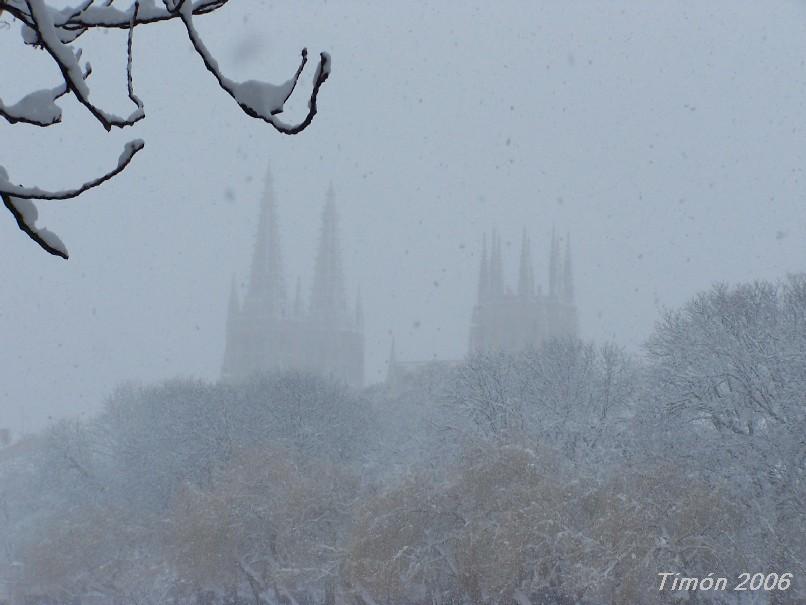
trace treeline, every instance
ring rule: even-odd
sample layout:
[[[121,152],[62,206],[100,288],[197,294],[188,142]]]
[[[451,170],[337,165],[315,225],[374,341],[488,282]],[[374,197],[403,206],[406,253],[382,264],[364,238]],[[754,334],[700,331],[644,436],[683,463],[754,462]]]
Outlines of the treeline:
[[[156,386],[129,386],[114,392],[96,419],[60,422],[44,434],[6,450],[0,462],[0,574],[15,599],[27,603],[375,605],[417,604],[660,603],[738,603],[734,591],[660,592],[660,572],[680,573],[682,577],[727,577],[732,588],[741,572],[794,573],[788,590],[762,591],[762,603],[799,603],[806,592],[806,277],[793,277],[784,282],[718,286],[661,317],[640,358],[628,355],[616,345],[554,340],[522,353],[475,355],[456,368],[434,364],[397,382],[356,392],[314,376],[294,372],[264,376],[238,385],[179,380]]]

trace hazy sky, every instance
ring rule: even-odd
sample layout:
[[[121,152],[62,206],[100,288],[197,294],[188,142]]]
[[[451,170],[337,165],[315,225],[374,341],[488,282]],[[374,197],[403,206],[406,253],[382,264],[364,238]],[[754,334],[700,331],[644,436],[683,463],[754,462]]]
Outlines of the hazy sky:
[[[17,229],[10,214],[0,220],[2,291],[0,298],[0,426],[31,430],[64,415],[90,413],[122,381],[150,382],[178,375],[216,379],[222,360],[225,310],[230,277],[247,275],[263,178],[269,161],[274,175],[287,280],[291,289],[298,274],[309,289],[322,202],[329,181],[337,190],[348,290],[362,289],[366,318],[367,381],[382,379],[392,333],[401,359],[458,358],[466,351],[482,233],[495,225],[504,238],[507,278],[514,283],[521,228],[532,234],[539,283],[546,283],[546,243],[552,227],[572,235],[582,336],[599,340],[612,338],[637,351],[663,306],[675,306],[715,281],[775,279],[806,268],[806,3],[793,1],[591,2],[272,2],[233,0],[223,9],[196,22],[231,77],[284,80],[294,71],[301,47],[332,52],[334,67],[313,126],[297,137],[285,137],[245,115],[215,86],[177,24],[138,28],[135,37],[135,86],[146,105],[147,119],[133,128],[108,134],[68,97],[62,125],[45,130],[0,123],[0,161],[14,181],[51,188],[72,186],[113,166],[125,141],[141,136],[148,144],[124,175],[75,201],[40,203],[40,222],[60,234],[73,256],[66,262],[43,253]],[[30,90],[55,85],[58,75],[44,54],[22,45],[16,24],[0,29],[0,97],[11,103]],[[125,35],[116,32],[83,37],[84,57],[93,63],[92,98],[125,115],[129,110],[125,93]],[[294,114],[301,115],[312,72],[307,71]]]

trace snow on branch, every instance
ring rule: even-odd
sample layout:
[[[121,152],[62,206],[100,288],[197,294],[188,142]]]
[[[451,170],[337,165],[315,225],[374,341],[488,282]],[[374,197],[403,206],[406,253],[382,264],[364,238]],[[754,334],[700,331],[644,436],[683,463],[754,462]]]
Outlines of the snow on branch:
[[[202,59],[207,69],[213,74],[220,86],[224,90],[234,99],[247,115],[265,121],[284,134],[297,134],[310,124],[317,111],[317,97],[322,84],[329,78],[331,60],[327,53],[320,53],[320,61],[315,74],[312,92],[308,104],[309,112],[299,124],[289,125],[274,117],[283,111],[284,105],[293,92],[300,76],[307,62],[307,49],[302,49],[302,60],[294,76],[283,84],[277,85],[255,80],[236,82],[223,75],[219,68],[218,63],[206,47],[193,23],[193,4],[188,0],[179,0],[177,10],[185,26],[194,48]]]
[[[35,223],[38,217],[38,210],[31,200],[64,200],[74,198],[91,189],[97,187],[120,173],[129,165],[136,153],[144,148],[144,142],[138,139],[127,143],[118,159],[117,166],[101,176],[72,189],[51,192],[35,187],[27,187],[12,184],[9,180],[6,170],[0,166],[0,195],[6,208],[11,212],[21,230],[45,250],[51,254],[67,259],[68,253],[65,246],[59,237],[47,229],[37,227]]]
[[[32,38],[32,43],[43,47],[53,59],[61,72],[66,85],[76,98],[102,125],[108,132],[113,126],[120,128],[132,125],[145,117],[143,102],[136,101],[137,109],[126,119],[105,111],[95,105],[89,100],[90,92],[79,66],[80,53],[74,52],[59,36],[52,9],[46,5],[44,0],[26,0],[36,36]],[[131,35],[127,47],[128,51],[127,70],[130,98],[134,97],[131,91]],[[130,34],[133,29],[140,3],[136,1],[132,7]]]
[[[38,217],[38,211],[35,205],[30,200],[14,198],[4,193],[0,193],[5,206],[12,214],[21,230],[48,253],[65,259],[69,256],[65,245],[57,235],[45,228],[36,226],[36,221]]]
[[[134,91],[132,72],[133,31],[138,26],[178,19],[184,23],[191,44],[221,88],[232,97],[246,114],[269,124],[280,133],[291,135],[299,133],[309,126],[317,112],[317,99],[320,89],[330,75],[331,61],[328,53],[321,53],[308,102],[308,113],[297,123],[287,123],[278,117],[296,87],[307,62],[307,49],[302,49],[302,59],[294,75],[281,85],[254,80],[237,82],[223,75],[216,60],[204,43],[193,22],[193,17],[211,13],[223,7],[230,0],[162,0],[162,6],[158,6],[155,0],[136,0],[125,10],[112,6],[111,0],[82,0],[78,6],[59,9],[53,8],[47,0],[0,0],[0,14],[7,13],[22,23],[22,36],[24,44],[45,50],[59,71],[63,81],[57,86],[24,94],[18,102],[9,105],[0,100],[0,116],[13,125],[20,123],[41,127],[49,127],[62,122],[62,109],[55,103],[70,92],[106,131],[131,126],[145,118],[144,104]],[[71,46],[82,34],[94,29],[128,29],[126,70],[128,99],[136,106],[128,116],[122,117],[103,109],[91,101],[91,89],[87,81],[92,71],[90,63],[81,64],[81,49]],[[128,143],[117,169],[75,190],[50,193],[35,189],[16,188],[0,179],[0,189],[5,204],[24,231],[48,251],[66,257],[54,250],[62,251],[61,242],[53,245],[53,234],[35,229],[30,218],[36,212],[22,212],[21,199],[67,199],[101,183],[122,171],[142,147],[142,142]],[[32,190],[45,195],[28,195]]]
[[[88,190],[97,187],[120,173],[129,165],[135,154],[144,148],[145,144],[143,140],[137,139],[126,144],[120,156],[116,167],[102,176],[87,182],[77,188],[52,192],[46,191],[36,187],[25,187],[11,184],[8,179],[6,171],[0,168],[0,193],[11,195],[17,198],[24,199],[57,200],[64,200],[77,197]]]
[[[65,82],[53,88],[39,90],[28,94],[15,104],[7,107],[0,97],[0,115],[12,124],[23,123],[42,127],[46,127],[61,122],[62,115],[61,108],[54,102],[68,92],[68,87]],[[82,77],[85,81],[91,73],[91,67],[88,63]]]

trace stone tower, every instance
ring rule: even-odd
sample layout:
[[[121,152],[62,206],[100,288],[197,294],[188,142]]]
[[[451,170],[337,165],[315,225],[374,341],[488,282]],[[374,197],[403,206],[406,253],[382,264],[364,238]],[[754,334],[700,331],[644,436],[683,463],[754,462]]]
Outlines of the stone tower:
[[[506,288],[503,273],[503,263],[500,238],[496,231],[492,232],[490,250],[488,255],[486,234],[483,240],[479,272],[477,301],[473,311],[470,333],[470,353],[499,350],[506,351],[516,351],[536,345],[549,338],[577,337],[577,313],[574,301],[574,293],[570,238],[566,238],[565,257],[561,260],[560,241],[553,231],[549,248],[548,294],[544,294],[541,288],[536,288],[534,270],[531,255],[531,241],[524,229],[521,241],[516,290]]]
[[[287,301],[274,193],[269,174],[259,213],[249,281],[243,303],[239,303],[236,283],[232,282],[226,324],[226,339],[222,373],[223,380],[239,380],[257,373],[290,369],[307,370],[358,387],[363,386],[364,370],[363,312],[359,298],[352,313],[349,309],[346,299],[338,231],[338,221],[333,188],[329,188],[323,211],[319,245],[315,263],[310,302],[307,308],[303,300],[301,282],[297,280],[293,305],[289,306]]]

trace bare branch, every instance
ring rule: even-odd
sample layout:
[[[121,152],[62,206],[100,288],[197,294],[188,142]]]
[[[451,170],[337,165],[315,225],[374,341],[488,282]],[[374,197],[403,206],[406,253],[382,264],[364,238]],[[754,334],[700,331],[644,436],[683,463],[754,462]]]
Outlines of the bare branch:
[[[135,93],[133,88],[132,67],[132,52],[134,27],[138,17],[140,6],[140,0],[135,0],[130,23],[127,40],[127,83],[128,95],[130,99],[139,108],[144,118],[144,107],[143,103]],[[109,0],[110,5],[112,0]]]
[[[145,145],[144,141],[137,139],[127,143],[119,157],[117,166],[113,169],[101,176],[85,183],[77,188],[52,192],[35,187],[26,187],[10,183],[4,170],[0,170],[0,194],[12,196],[19,199],[64,200],[77,197],[83,193],[104,183],[123,171],[130,163],[133,158]]]
[[[15,104],[10,106],[5,106],[0,98],[0,115],[12,124],[23,123],[41,127],[47,127],[61,122],[62,114],[61,109],[54,102],[69,91],[65,82],[51,89],[45,89],[36,91],[27,95]],[[92,71],[90,64],[86,64],[83,76],[84,81],[91,75]]]
[[[34,204],[30,201],[11,197],[4,193],[0,193],[4,204],[14,217],[20,229],[48,253],[68,260],[68,254],[64,245],[54,233],[44,228],[37,228],[35,224],[38,217],[38,212]]]
[[[293,77],[282,85],[275,85],[260,81],[250,80],[243,82],[236,82],[223,75],[216,60],[206,47],[192,21],[193,12],[191,3],[186,0],[180,0],[177,11],[184,24],[193,47],[202,59],[206,68],[216,79],[220,87],[232,97],[247,115],[264,121],[283,134],[297,134],[308,126],[317,112],[317,96],[322,85],[330,76],[331,60],[327,53],[320,53],[320,61],[315,74],[313,88],[308,104],[309,112],[299,124],[289,125],[274,117],[283,111],[285,103],[295,89],[298,80],[307,61],[307,49],[303,49],[301,64]]]
[[[108,132],[113,127],[123,128],[134,124],[145,117],[142,103],[138,103],[137,109],[125,119],[100,109],[89,100],[89,89],[81,76],[77,55],[74,51],[61,41],[55,24],[52,19],[49,8],[45,5],[44,0],[26,0],[38,37],[38,41],[53,59],[59,68],[68,87],[78,100],[102,125]]]
[[[55,101],[70,92],[106,130],[131,126],[145,118],[144,103],[135,93],[133,82],[133,30],[138,26],[179,18],[183,21],[192,45],[223,90],[233,98],[247,115],[264,121],[283,134],[297,134],[309,126],[317,112],[317,99],[320,88],[330,75],[330,56],[322,52],[315,74],[306,117],[297,124],[286,123],[277,117],[294,91],[307,63],[307,50],[303,49],[301,62],[292,78],[279,85],[254,80],[236,82],[224,76],[193,25],[192,17],[213,12],[227,4],[229,0],[162,0],[162,6],[157,6],[156,0],[135,0],[126,11],[114,7],[112,0],[79,0],[79,6],[58,10],[51,7],[47,0],[0,0],[0,13],[6,12],[22,23],[22,36],[25,44],[44,49],[61,72],[63,83],[53,88],[34,91],[12,105],[5,105],[0,98],[0,116],[12,124],[23,123],[47,128],[62,121],[62,111]],[[137,108],[126,118],[106,111],[92,102],[87,79],[92,72],[90,64],[80,67],[81,49],[75,49],[69,44],[91,29],[128,29],[126,48],[127,96]],[[24,205],[23,200],[48,199],[69,199],[103,183],[125,169],[133,157],[144,146],[140,140],[128,143],[114,170],[76,189],[53,192],[13,185],[5,177],[5,171],[0,165],[0,193],[23,231],[50,253],[61,255],[61,243],[55,235],[34,226],[36,210],[33,204]]]
[[[141,140],[128,142],[119,158],[116,167],[102,176],[87,182],[75,189],[64,191],[50,192],[37,188],[28,188],[10,184],[6,170],[0,167],[0,195],[5,206],[14,217],[20,229],[48,253],[65,259],[69,256],[65,245],[57,235],[45,228],[36,227],[38,211],[31,199],[50,200],[61,200],[73,198],[109,180],[124,170],[129,164],[136,153],[143,149],[145,143]]]
[[[31,26],[32,24],[31,18],[29,14],[25,12],[24,8],[21,1],[7,0],[0,0],[0,14],[4,11],[6,11],[24,24]]]
[[[58,24],[59,27],[68,30],[105,29],[127,29],[131,27],[130,11],[125,11],[113,8],[107,4],[100,7],[90,7],[79,14],[73,15]],[[175,19],[177,14],[167,9],[154,7],[153,2],[149,2],[142,8],[134,26],[145,25]],[[194,15],[204,15],[215,11],[227,4],[229,0],[197,0],[193,5],[192,11]]]

